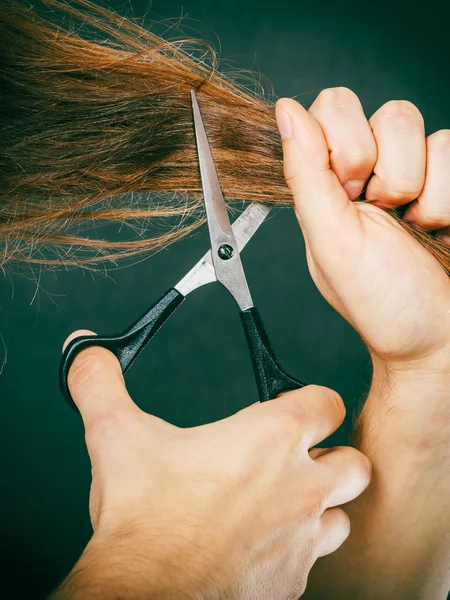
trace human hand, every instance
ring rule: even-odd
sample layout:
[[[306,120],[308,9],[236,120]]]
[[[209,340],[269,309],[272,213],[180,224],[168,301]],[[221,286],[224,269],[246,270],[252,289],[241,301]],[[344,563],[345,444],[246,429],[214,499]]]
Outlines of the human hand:
[[[72,396],[82,415],[92,467],[90,514],[95,533],[75,569],[53,599],[97,598],[95,590],[101,590],[101,597],[142,599],[177,598],[243,598],[250,600],[296,599],[303,592],[309,571],[317,558],[332,552],[342,544],[349,532],[348,516],[338,505],[351,501],[367,487],[370,477],[370,464],[356,449],[344,447],[328,450],[310,449],[333,432],[342,422],[346,410],[339,396],[329,389],[312,385],[263,404],[255,404],[220,422],[189,429],[181,429],[141,411],[128,395],[117,358],[103,348],[88,348],[78,355],[69,373],[69,385]]]
[[[423,121],[416,107],[406,102],[387,102],[367,123],[356,95],[342,87],[321,93],[308,112],[292,100],[280,100],[277,106],[281,126],[284,109],[292,116],[293,135],[286,136],[282,129],[286,178],[294,196],[297,215],[305,237],[310,273],[325,298],[358,330],[368,345],[375,365],[372,386],[358,420],[356,443],[371,459],[376,476],[367,491],[347,507],[352,519],[352,534],[345,546],[313,568],[307,598],[368,599],[447,598],[448,586],[449,465],[450,381],[450,279],[435,258],[383,209],[405,206],[405,218],[426,230],[436,231],[443,241],[449,245],[450,203],[449,179],[450,131],[440,131],[425,139]],[[352,202],[361,192],[367,181],[366,202]]]
[[[310,272],[321,293],[359,332],[367,344],[374,360],[380,359],[387,368],[394,371],[416,370],[424,366],[448,370],[450,363],[450,279],[435,258],[383,209],[408,205],[404,218],[427,230],[436,230],[444,243],[450,244],[450,130],[442,130],[425,139],[423,118],[415,106],[405,101],[388,102],[367,121],[357,96],[345,87],[323,90],[308,111],[292,99],[278,100],[276,112],[283,143],[285,176],[294,197],[297,215],[304,235]],[[351,202],[361,194],[367,181],[366,202]]]

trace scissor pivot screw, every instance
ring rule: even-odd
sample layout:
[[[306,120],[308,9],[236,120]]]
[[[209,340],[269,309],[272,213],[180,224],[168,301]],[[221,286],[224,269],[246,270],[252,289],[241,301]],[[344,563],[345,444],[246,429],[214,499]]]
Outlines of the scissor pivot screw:
[[[223,244],[219,247],[218,252],[218,256],[223,260],[227,260],[231,259],[234,253],[233,247],[228,244]]]

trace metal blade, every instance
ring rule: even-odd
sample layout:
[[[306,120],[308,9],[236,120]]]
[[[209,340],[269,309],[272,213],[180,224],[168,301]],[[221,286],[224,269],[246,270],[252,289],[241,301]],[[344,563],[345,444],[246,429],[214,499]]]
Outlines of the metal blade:
[[[271,206],[255,203],[251,203],[245,210],[236,220],[231,227],[236,240],[239,253],[243,249],[256,232],[271,210]],[[217,280],[215,271],[212,260],[211,251],[210,249],[180,281],[174,288],[185,296],[199,287]]]
[[[221,189],[203,122],[195,94],[192,89],[191,94],[196,139],[204,197],[208,222],[217,224],[224,234],[232,234],[232,230],[228,215],[225,201]]]
[[[211,242],[211,256],[216,278],[233,296],[242,311],[252,307],[253,303],[240,258],[238,246],[231,227],[225,201],[220,186],[211,151],[197,101],[194,90],[191,90],[195,133],[206,212]]]

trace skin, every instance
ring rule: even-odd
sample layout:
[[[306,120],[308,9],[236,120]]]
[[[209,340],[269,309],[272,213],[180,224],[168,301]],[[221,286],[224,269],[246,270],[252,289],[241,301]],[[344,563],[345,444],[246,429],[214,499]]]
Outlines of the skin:
[[[242,598],[249,599],[298,598],[304,591],[308,573],[316,559],[335,550],[349,535],[349,518],[338,505],[352,500],[366,488],[370,480],[370,463],[361,453],[350,447],[335,448],[330,451],[311,449],[342,423],[346,411],[341,399],[333,390],[311,386],[264,404],[255,404],[220,422],[190,429],[181,429],[141,411],[128,395],[117,359],[106,349],[90,348],[79,354],[69,374],[69,387],[84,421],[87,445],[92,464],[90,511],[94,534],[78,563],[52,599],[156,600],[170,598],[203,599]]]
[[[408,235],[383,209],[407,205],[405,217],[419,227],[434,232],[449,245],[450,205],[450,130],[442,130],[425,138],[423,118],[415,106],[405,101],[388,102],[367,121],[357,96],[345,87],[322,91],[308,111],[289,98],[277,102],[276,113],[283,142],[285,175],[295,200],[296,212],[306,241],[309,270],[318,288],[331,305],[357,329],[369,348],[374,368],[372,388],[356,428],[359,448],[373,461],[373,482],[363,495],[346,507],[352,522],[352,534],[343,548],[314,567],[305,598],[423,600],[445,599],[450,588],[450,483],[448,475],[450,464],[450,280],[434,258]],[[354,201],[365,188],[366,202]]]
[[[405,215],[420,227],[436,231],[447,244],[450,222],[449,176],[450,136],[446,130],[425,138],[423,121],[418,110],[408,102],[387,102],[368,122],[354,93],[342,87],[323,91],[308,111],[291,99],[280,99],[275,110],[283,142],[285,175],[294,196],[297,216],[305,238],[310,272],[321,293],[359,332],[369,347],[374,367],[373,384],[358,425],[359,447],[373,461],[373,481],[359,497],[369,480],[369,468],[362,455],[340,448],[324,454],[310,448],[340,424],[343,410],[331,391],[311,386],[263,405],[255,405],[222,422],[191,430],[179,430],[138,410],[128,397],[115,359],[103,349],[88,349],[79,356],[71,372],[70,388],[83,416],[93,468],[91,515],[95,532],[82,558],[53,598],[187,598],[294,599],[302,593],[309,570],[320,554],[310,576],[305,598],[409,600],[444,600],[449,586],[449,466],[450,280],[435,259],[382,209],[409,204]],[[346,502],[345,492],[350,503],[345,506],[352,520],[352,534],[341,548],[349,523],[337,505]],[[354,201],[365,187],[367,202]]]

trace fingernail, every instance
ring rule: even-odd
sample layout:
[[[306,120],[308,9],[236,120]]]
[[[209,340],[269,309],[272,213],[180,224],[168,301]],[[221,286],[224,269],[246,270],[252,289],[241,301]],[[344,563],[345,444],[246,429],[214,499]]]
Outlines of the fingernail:
[[[280,135],[282,139],[286,139],[292,137],[292,121],[290,115],[284,110],[280,106],[276,105],[275,112],[277,124]]]
[[[343,186],[350,200],[356,199],[361,193],[365,183],[365,181],[357,180],[348,180]]]

